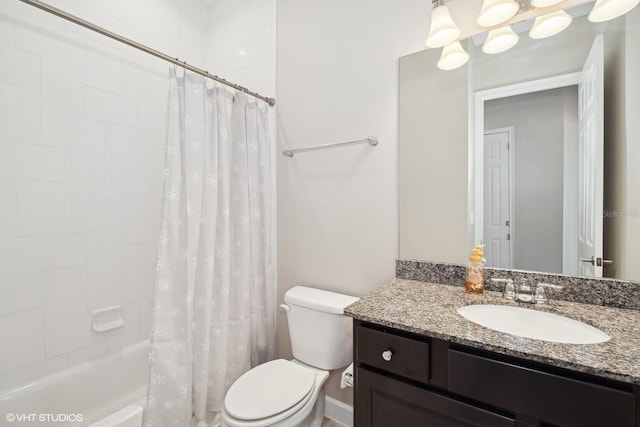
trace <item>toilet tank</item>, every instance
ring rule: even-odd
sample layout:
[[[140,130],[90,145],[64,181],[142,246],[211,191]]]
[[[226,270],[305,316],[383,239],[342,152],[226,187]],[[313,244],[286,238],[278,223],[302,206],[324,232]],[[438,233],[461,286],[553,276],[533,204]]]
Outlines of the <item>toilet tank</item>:
[[[337,293],[303,286],[296,286],[286,292],[284,298],[287,308],[287,316],[292,350],[294,358],[306,364],[325,370],[337,369],[345,366],[352,362],[353,357],[352,350],[352,319],[343,314],[345,307],[358,300],[358,298]]]

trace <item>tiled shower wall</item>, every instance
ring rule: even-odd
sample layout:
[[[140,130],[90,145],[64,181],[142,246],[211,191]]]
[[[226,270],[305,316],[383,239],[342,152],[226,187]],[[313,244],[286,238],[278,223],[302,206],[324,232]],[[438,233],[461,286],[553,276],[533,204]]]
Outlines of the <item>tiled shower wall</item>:
[[[149,336],[162,193],[168,64],[14,0],[1,0],[0,5],[0,344],[0,390],[83,361],[95,359]],[[204,66],[208,6],[196,0],[48,0],[48,3],[155,48],[183,58],[197,66]],[[91,311],[114,305],[123,306],[125,327],[100,335],[91,330]]]

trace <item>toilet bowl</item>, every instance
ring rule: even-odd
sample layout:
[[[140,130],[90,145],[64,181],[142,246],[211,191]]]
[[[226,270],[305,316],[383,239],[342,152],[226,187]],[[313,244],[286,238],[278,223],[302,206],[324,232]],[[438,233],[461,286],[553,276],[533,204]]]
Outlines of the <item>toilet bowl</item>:
[[[329,372],[312,367],[295,360],[290,361],[278,359],[258,366],[247,372],[236,381],[227,393],[222,411],[222,427],[264,427],[268,426],[289,427],[320,427],[324,414],[324,393],[323,386],[329,376]]]
[[[324,416],[325,397],[323,387],[331,370],[346,367],[352,360],[352,320],[344,315],[344,308],[359,298],[302,286],[297,286],[286,292],[283,307],[287,314],[293,356],[294,360],[277,359],[255,367],[238,378],[227,392],[222,410],[222,427],[320,427]]]

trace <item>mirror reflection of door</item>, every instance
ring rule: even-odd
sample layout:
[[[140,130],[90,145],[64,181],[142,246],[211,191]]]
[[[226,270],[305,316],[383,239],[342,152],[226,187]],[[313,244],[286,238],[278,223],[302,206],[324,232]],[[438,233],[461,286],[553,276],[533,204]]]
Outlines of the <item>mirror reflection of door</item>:
[[[578,241],[579,263],[579,275],[590,277],[602,277],[603,271],[603,224],[604,136],[604,80],[603,71],[604,67],[603,38],[600,34],[595,39],[582,71],[582,77],[579,86],[579,130],[580,134],[579,153],[579,232]]]
[[[577,275],[578,268],[578,80],[569,85],[546,89],[544,85],[528,92],[511,96],[497,97],[484,103],[484,134],[483,153],[482,241],[485,245],[488,266]],[[510,149],[506,149],[510,138]]]
[[[513,198],[512,175],[513,160],[511,154],[513,150],[513,127],[500,129],[486,130],[484,134],[484,141],[483,196],[484,202],[483,206],[484,250],[488,265],[499,268],[512,268],[512,241],[514,237],[511,232],[511,221],[513,209],[512,202]]]

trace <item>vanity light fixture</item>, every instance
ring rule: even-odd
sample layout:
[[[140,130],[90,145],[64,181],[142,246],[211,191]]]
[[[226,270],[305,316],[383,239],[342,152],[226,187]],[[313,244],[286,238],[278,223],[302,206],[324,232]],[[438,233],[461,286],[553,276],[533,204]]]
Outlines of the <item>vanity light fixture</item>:
[[[616,18],[628,12],[640,3],[640,0],[596,0],[595,4],[588,16],[588,20],[592,22],[602,22]]]
[[[506,26],[491,31],[488,33],[487,38],[483,45],[482,50],[484,53],[491,54],[495,54],[503,52],[509,49],[517,44],[519,37],[510,26]]]
[[[445,46],[453,42],[459,38],[461,31],[459,27],[453,21],[444,0],[432,0],[432,4],[433,8],[431,18],[431,24],[428,36],[425,43],[428,48],[437,48]]]
[[[562,9],[551,13],[536,17],[533,26],[529,32],[529,36],[534,39],[541,39],[553,36],[559,33],[568,27],[572,21],[572,17]]]
[[[519,4],[513,0],[484,0],[480,13],[477,19],[477,25],[484,27],[491,27],[496,26],[514,17],[520,8]]]
[[[452,70],[458,68],[467,63],[469,59],[469,54],[465,51],[460,43],[461,42],[457,40],[443,47],[442,53],[440,58],[437,64],[438,68],[445,71]]]

